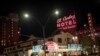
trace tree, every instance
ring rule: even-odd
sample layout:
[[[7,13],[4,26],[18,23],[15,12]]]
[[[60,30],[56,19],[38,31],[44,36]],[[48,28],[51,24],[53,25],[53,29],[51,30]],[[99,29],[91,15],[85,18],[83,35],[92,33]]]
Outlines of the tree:
[[[97,37],[96,38],[96,45],[100,46],[100,36],[99,36]]]
[[[97,47],[98,49],[100,53],[100,36],[98,36],[96,37],[96,41],[95,41],[97,46],[99,47]]]
[[[92,43],[93,45],[93,42],[91,38],[86,34],[85,35],[84,33],[80,39],[80,43],[82,44],[83,48],[91,45]]]
[[[80,38],[80,42],[82,45],[83,50],[86,51],[91,52],[92,51],[92,47],[94,43],[94,41],[90,38],[92,37],[88,36],[88,34],[83,34]]]

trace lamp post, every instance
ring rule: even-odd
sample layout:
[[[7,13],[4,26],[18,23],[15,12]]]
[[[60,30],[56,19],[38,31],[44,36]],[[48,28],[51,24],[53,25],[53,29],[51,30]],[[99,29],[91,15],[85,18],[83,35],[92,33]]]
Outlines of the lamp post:
[[[45,34],[46,26],[50,18],[48,18],[45,23],[46,24],[42,24],[39,20],[36,19],[36,20],[41,27],[42,27],[42,32],[43,30],[42,34],[43,32],[43,42],[45,55],[46,56],[46,52],[45,45]],[[56,16],[59,15],[59,11],[57,9],[54,13]],[[27,14],[24,14],[24,17],[27,18],[29,17],[29,14],[25,13]]]
[[[75,36],[72,38],[75,43],[79,42],[78,41],[78,38],[79,37]]]
[[[78,37],[76,36],[75,35],[72,39],[75,44],[77,45],[75,47],[76,49],[77,52],[78,44]],[[77,54],[76,53],[76,55],[77,55]]]

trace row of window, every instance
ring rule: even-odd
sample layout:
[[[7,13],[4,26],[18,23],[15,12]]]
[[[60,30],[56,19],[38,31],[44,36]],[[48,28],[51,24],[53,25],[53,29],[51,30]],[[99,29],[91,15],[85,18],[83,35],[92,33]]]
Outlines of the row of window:
[[[18,45],[19,46],[14,46],[6,48],[5,48],[4,52],[6,53],[18,50],[19,49],[25,47],[32,45],[33,43],[33,45],[37,45],[39,43],[37,41],[33,41],[32,43],[31,45],[31,40],[30,42],[23,43]],[[24,45],[23,46],[23,44],[24,44]]]
[[[63,43],[63,39],[64,38],[58,38],[57,41],[58,39],[58,43]],[[68,39],[64,39],[64,41],[67,41],[67,43],[71,43],[71,42],[70,38],[66,38]]]
[[[1,45],[4,46],[6,45],[6,40],[1,40]]]
[[[63,43],[63,41],[71,40],[69,38],[65,39],[61,38],[57,38],[57,43]],[[52,39],[48,39],[48,41],[55,41]]]
[[[13,46],[13,47],[6,48],[4,51],[4,52],[8,52],[15,51],[17,48],[17,46]]]

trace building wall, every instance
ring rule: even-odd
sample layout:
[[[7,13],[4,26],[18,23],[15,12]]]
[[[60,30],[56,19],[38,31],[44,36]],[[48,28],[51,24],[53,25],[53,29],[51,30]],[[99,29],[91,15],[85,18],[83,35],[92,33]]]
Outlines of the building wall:
[[[21,56],[25,56],[23,55],[28,56],[30,56],[32,53],[32,46],[34,46],[34,41],[37,39],[33,39],[31,40],[27,40],[29,41],[22,42],[17,45],[11,46],[4,49],[4,51],[5,49],[4,54],[10,56],[15,56],[15,54]],[[41,41],[39,40],[37,40],[37,45],[38,43],[38,41]]]
[[[6,16],[1,16],[0,19],[0,46],[3,47],[4,47],[17,44],[18,40],[18,35],[19,37],[18,30],[19,32],[18,21],[18,15],[13,13],[12,14],[11,16],[10,14]],[[0,50],[2,50],[1,48]]]
[[[67,43],[69,40],[72,41],[73,35],[67,32],[66,33],[62,32],[59,33],[61,34],[57,34],[47,39],[53,39],[54,42],[58,43],[58,45],[67,45]],[[59,39],[60,37],[61,41],[60,43],[58,39]]]
[[[58,44],[58,48],[56,50],[54,49],[50,51],[51,50],[45,50],[50,52],[46,54],[48,54],[48,56],[53,55],[54,55],[54,52],[56,56],[57,55],[59,54],[57,53],[61,53],[59,55],[64,55],[63,54],[63,52],[67,52],[66,53],[68,52],[67,47],[68,42],[67,44],[68,40],[67,42],[68,37],[72,42],[72,37],[74,36],[68,33],[61,32],[61,33],[53,36],[45,39],[46,40],[45,43],[48,42],[50,42],[51,38],[53,41],[54,42],[57,44]],[[30,40],[28,40],[24,42],[20,43],[17,45],[16,46],[16,47],[15,51],[14,51],[10,49],[15,47],[13,46],[5,48],[5,50],[4,54],[9,55],[11,54],[9,54],[10,52],[13,56],[15,52],[16,53],[18,53],[16,54],[21,53],[18,55],[24,56],[22,55],[26,55],[30,56],[33,52],[35,53],[37,52],[32,51],[32,47],[36,45],[34,45],[34,41],[38,40],[37,41],[37,45],[40,45],[40,42],[42,46],[44,42],[43,43],[43,39],[36,39],[34,36],[35,39],[30,38],[32,39]],[[44,56],[44,52],[40,52],[39,54],[38,52],[39,56]],[[58,41],[58,38],[61,38],[62,42],[63,43],[59,43]],[[42,51],[44,51],[43,49]],[[9,50],[10,50],[10,51],[9,52]]]
[[[69,44],[73,44],[71,45],[78,44],[78,39],[72,39],[76,37],[75,36],[67,32],[60,32],[60,33],[53,36],[47,39],[49,40],[50,39],[54,39],[52,40],[58,44],[58,48],[56,52],[55,51],[55,49],[53,53],[52,51],[52,54],[54,54],[54,52],[58,55],[58,54],[62,56],[62,54],[63,56],[65,52],[68,56],[68,54],[73,55],[80,55],[81,51],[80,53],[80,50],[76,51],[76,48],[73,49],[72,45],[70,49],[68,45]],[[61,43],[59,40],[60,37]],[[76,42],[77,40],[77,44]],[[76,46],[75,45],[75,47],[76,47]],[[71,48],[72,48],[72,49],[71,50]],[[50,53],[49,52],[49,54],[50,54]]]

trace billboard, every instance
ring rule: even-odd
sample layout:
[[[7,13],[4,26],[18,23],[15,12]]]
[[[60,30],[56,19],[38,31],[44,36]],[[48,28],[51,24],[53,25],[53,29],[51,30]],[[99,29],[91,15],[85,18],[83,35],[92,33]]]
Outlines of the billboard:
[[[64,17],[57,19],[57,28],[62,30],[66,30],[76,28],[76,19],[75,14],[71,15],[65,16]]]

